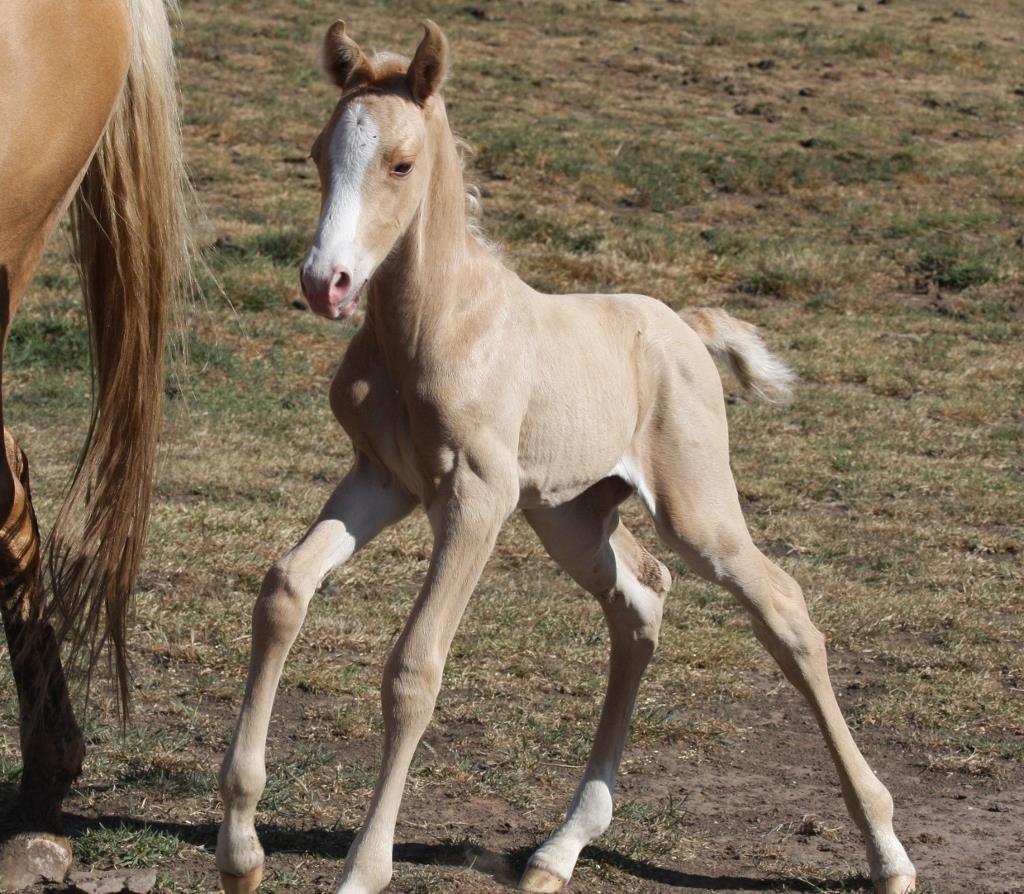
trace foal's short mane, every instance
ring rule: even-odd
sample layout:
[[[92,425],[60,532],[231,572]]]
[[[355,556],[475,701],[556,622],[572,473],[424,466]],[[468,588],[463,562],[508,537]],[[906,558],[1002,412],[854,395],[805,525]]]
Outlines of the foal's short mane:
[[[496,254],[500,254],[500,249],[486,234],[482,221],[482,209],[481,192],[477,184],[471,180],[466,171],[466,161],[476,152],[471,143],[453,130],[450,130],[455,143],[462,171],[465,194],[466,218],[468,230],[478,243],[486,249]]]
[[[369,58],[372,70],[371,85],[383,88],[396,83],[404,83],[405,78],[411,59],[400,54],[388,51],[378,51]]]

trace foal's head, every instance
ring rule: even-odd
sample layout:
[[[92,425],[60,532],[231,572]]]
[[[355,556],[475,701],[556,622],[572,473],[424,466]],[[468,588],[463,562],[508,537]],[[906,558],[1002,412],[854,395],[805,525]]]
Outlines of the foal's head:
[[[331,319],[347,318],[354,310],[364,286],[410,224],[427,190],[431,172],[425,156],[429,122],[440,100],[436,95],[446,74],[448,53],[445,37],[433,22],[426,22],[424,36],[411,62],[390,54],[367,58],[338,21],[327,30],[323,50],[324,72],[343,91],[334,112],[313,145],[311,155],[318,168],[321,184],[321,216],[316,236],[302,267],[301,284],[312,310]]]

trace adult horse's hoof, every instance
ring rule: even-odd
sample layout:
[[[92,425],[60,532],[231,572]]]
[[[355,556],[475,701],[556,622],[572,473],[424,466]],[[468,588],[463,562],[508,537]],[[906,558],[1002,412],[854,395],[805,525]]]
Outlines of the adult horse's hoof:
[[[534,894],[556,894],[563,891],[567,885],[567,881],[544,869],[536,866],[527,866],[518,886],[520,891],[534,892]]]
[[[263,868],[262,864],[242,876],[238,876],[220,871],[221,886],[224,894],[251,894],[256,890],[262,879],[263,873]]]
[[[875,883],[874,888],[875,894],[907,894],[916,890],[916,877],[900,875],[881,880]]]
[[[0,891],[17,891],[31,886],[41,881],[61,883],[64,879],[73,859],[70,843],[65,836],[41,832],[18,833],[0,844]]]

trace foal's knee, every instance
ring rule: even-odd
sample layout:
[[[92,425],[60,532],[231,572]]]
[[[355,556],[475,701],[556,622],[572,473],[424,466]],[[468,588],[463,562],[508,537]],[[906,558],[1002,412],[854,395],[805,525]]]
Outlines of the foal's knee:
[[[444,664],[443,657],[433,648],[414,648],[403,638],[396,644],[385,664],[382,687],[382,706],[386,722],[400,720],[417,724],[428,720],[440,688]]]
[[[306,610],[313,588],[302,576],[292,571],[282,561],[271,566],[264,578],[253,612],[253,634],[273,641],[291,643],[297,635],[305,616]]]

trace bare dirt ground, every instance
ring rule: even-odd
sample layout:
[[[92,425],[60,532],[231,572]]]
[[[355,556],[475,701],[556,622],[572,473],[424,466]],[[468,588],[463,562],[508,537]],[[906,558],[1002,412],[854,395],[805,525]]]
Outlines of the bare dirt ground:
[[[682,859],[639,859],[615,840],[586,849],[572,889],[597,892],[678,890],[700,892],[799,891],[851,891],[868,889],[861,870],[862,846],[843,809],[831,767],[800,699],[774,681],[757,679],[761,691],[749,702],[721,706],[717,712],[682,710],[679,721],[701,726],[717,719],[735,728],[708,757],[692,760],[669,748],[627,758],[633,767],[622,776],[619,801],[628,805],[638,836],[650,831],[686,843]],[[452,736],[440,728],[431,732],[418,761],[434,780],[409,792],[399,826],[396,849],[397,891],[499,892],[513,888],[528,856],[560,810],[580,768],[554,764],[553,786],[539,792],[527,816],[499,797],[463,795],[448,767],[469,755],[485,768],[489,758],[486,730]],[[898,806],[898,831],[925,877],[921,890],[943,894],[966,891],[1018,894],[1022,889],[1019,847],[1024,794],[1020,772],[999,780],[955,773],[935,774],[912,752],[893,747],[884,735],[874,731],[858,736],[869,758],[887,782]],[[282,826],[268,816],[260,831],[273,871],[268,889],[334,891],[340,864],[358,826],[336,823],[322,804],[318,820]],[[188,877],[196,890],[214,890],[209,853],[215,843],[215,822],[146,821],[112,792],[95,792],[103,810],[72,808],[71,828],[90,836],[102,827],[153,830],[192,845],[189,856],[166,867],[175,875]],[[352,751],[337,743],[346,763],[358,765],[368,775],[375,771],[377,754],[373,745]],[[860,686],[862,674],[842,665],[834,676],[848,709],[858,704],[850,683]],[[301,696],[282,707],[284,728],[310,710]],[[279,729],[269,748],[286,753],[295,741]],[[206,756],[212,765],[221,756],[216,749]]]
[[[1024,893],[1024,462],[1024,339],[1022,150],[1024,9],[1017,2],[609,2],[346,3],[342,8],[288,0],[243,4],[185,0],[178,41],[190,163],[204,216],[197,224],[205,299],[184,313],[189,366],[168,379],[169,408],[156,510],[135,625],[135,716],[123,736],[102,692],[88,715],[89,760],[67,809],[81,867],[156,866],[161,892],[215,891],[216,774],[238,707],[248,654],[249,612],[264,569],[300,536],[351,457],[326,405],[326,385],[351,333],[297,308],[297,268],[317,217],[316,176],[305,154],[334,101],[314,62],[321,31],[340,13],[366,47],[413,50],[426,14],[447,29],[455,62],[446,91],[452,122],[477,148],[468,168],[483,192],[484,226],[524,278],[547,291],[643,291],[676,306],[714,303],[756,323],[802,377],[797,404],[785,410],[738,400],[729,405],[734,467],[754,537],[803,584],[814,617],[829,638],[834,683],[857,740],[896,800],[896,827],[919,871],[921,892]],[[582,856],[571,890],[584,892],[865,891],[863,854],[816,729],[728,599],[659,550],[677,579],[627,750],[613,828]],[[514,519],[503,535],[455,642],[437,712],[416,759],[398,829],[393,892],[508,891],[532,849],[557,825],[585,761],[602,694],[607,642],[598,611],[546,558],[525,525]],[[324,584],[285,672],[268,749],[269,783],[259,809],[269,892],[331,891],[374,784],[381,729],[377,694],[381,667],[426,567],[430,540],[422,519],[410,518]],[[81,441],[88,403],[87,351],[75,278],[59,239],[10,337],[4,411],[32,459],[34,491],[45,528]],[[21,772],[12,698],[0,713],[0,780],[9,794]],[[634,505],[630,524],[653,549],[656,536]]]

